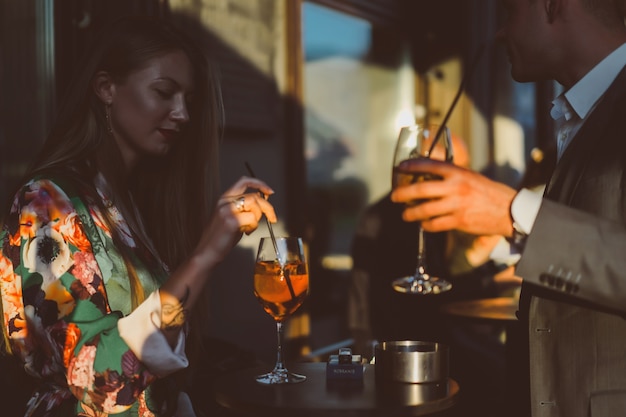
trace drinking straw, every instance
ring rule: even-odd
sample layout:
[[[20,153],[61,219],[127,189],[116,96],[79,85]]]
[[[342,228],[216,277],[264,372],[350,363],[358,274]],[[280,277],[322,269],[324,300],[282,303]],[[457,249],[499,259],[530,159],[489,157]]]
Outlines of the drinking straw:
[[[292,285],[288,271],[284,267],[280,254],[271,222],[270,223],[266,215],[265,218],[266,224],[269,231],[272,243],[276,254],[276,258],[280,266],[281,273],[285,278],[292,299],[296,298],[295,292]],[[246,160],[245,165],[251,177],[257,178],[248,162]],[[264,193],[260,193],[265,200],[267,197]]]
[[[477,66],[480,57],[481,57],[487,43],[483,43],[479,48],[476,53],[472,62],[468,70],[465,74],[460,85],[451,105],[448,110],[445,116],[438,129],[431,145],[428,152],[428,155],[431,155],[450,117],[452,112],[456,106],[459,100],[461,95],[465,88],[472,74]]]

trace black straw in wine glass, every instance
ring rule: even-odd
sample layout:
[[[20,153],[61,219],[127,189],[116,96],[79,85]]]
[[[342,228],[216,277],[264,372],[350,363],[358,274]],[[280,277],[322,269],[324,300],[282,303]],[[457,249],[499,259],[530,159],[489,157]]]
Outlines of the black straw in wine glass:
[[[485,49],[487,43],[483,43],[476,52],[469,68],[465,74],[454,98],[436,133],[428,152],[428,155],[432,154],[444,129],[445,129],[449,119],[469,81],[478,64],[479,60]],[[453,156],[451,151],[447,162],[451,162]]]
[[[280,255],[279,249],[276,240],[271,223],[264,215],[266,224],[270,234],[271,239],[281,271],[281,274],[284,275],[291,297],[295,300],[296,296],[288,271],[284,268],[284,264]],[[245,165],[249,173],[252,178],[257,178],[248,162],[246,160]],[[266,199],[266,194],[260,193],[262,197]]]

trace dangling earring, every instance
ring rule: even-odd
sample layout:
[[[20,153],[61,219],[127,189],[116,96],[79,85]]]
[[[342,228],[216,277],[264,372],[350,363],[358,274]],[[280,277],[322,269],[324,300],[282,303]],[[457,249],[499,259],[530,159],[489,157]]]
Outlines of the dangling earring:
[[[107,126],[108,133],[112,136],[113,136],[113,129],[111,119],[111,106],[110,104],[106,104],[105,111],[105,115]]]

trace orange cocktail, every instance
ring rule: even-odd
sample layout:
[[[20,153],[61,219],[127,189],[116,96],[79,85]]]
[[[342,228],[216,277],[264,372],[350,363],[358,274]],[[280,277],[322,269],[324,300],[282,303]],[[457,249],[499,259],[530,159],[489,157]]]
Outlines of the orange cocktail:
[[[254,293],[266,312],[272,316],[276,321],[281,321],[294,312],[301,306],[307,295],[309,286],[309,278],[306,263],[298,261],[286,263],[283,270],[277,261],[260,261],[255,264],[254,279]]]

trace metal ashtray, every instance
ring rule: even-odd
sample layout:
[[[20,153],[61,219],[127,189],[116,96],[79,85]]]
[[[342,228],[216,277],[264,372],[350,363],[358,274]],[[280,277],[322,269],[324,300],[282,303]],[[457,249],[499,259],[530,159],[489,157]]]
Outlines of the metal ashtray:
[[[376,378],[388,381],[408,383],[427,383],[447,380],[449,373],[449,346],[440,343],[420,341],[386,341],[377,344],[375,348],[375,368]]]

